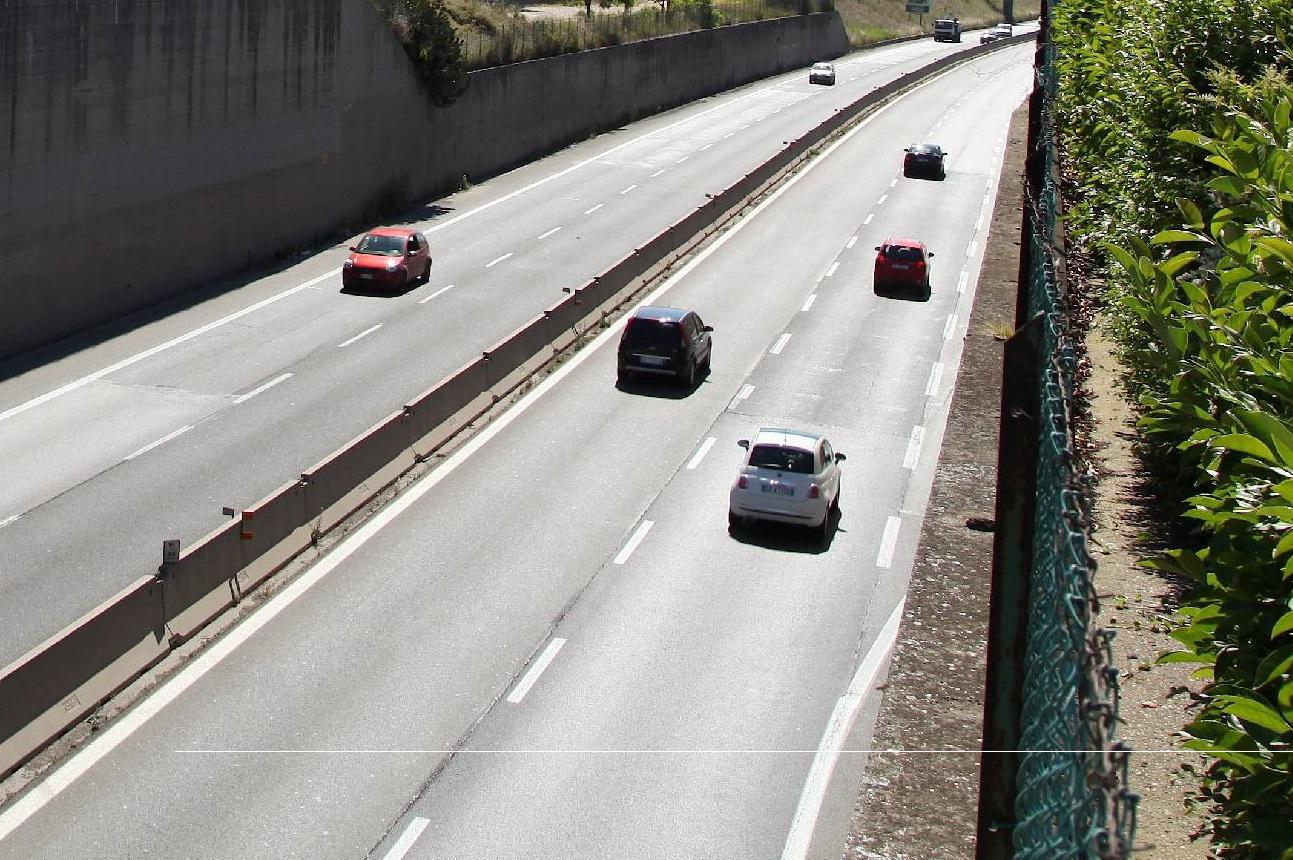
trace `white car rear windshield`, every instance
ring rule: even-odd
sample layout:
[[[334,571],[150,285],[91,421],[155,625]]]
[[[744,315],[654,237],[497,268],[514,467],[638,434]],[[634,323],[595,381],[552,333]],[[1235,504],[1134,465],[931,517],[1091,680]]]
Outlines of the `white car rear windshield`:
[[[750,452],[749,466],[772,469],[779,471],[806,474],[812,474],[814,470],[814,457],[813,452],[773,445],[755,445]]]

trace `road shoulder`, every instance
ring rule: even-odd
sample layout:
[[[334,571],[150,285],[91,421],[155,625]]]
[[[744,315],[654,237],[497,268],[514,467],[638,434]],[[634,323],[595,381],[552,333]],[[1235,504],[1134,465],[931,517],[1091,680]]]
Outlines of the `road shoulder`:
[[[995,207],[943,443],[913,568],[901,630],[895,647],[874,738],[873,752],[855,807],[845,858],[947,858],[972,856],[976,815],[993,533],[967,526],[974,518],[992,519],[994,508],[1003,340],[1013,327],[1022,211],[1027,104],[1012,116]]]

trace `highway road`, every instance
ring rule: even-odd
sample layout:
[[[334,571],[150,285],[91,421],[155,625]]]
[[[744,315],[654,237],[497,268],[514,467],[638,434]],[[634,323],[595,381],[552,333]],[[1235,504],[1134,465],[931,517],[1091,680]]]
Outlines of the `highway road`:
[[[920,87],[852,131],[661,286],[651,301],[696,308],[715,329],[714,371],[691,392],[661,385],[616,389],[613,327],[251,615],[0,814],[0,858],[127,857],[550,857],[555,858],[838,857],[867,744],[923,514],[987,232],[1008,119],[1031,85],[1031,45],[989,55]],[[846,454],[841,512],[825,545],[781,527],[728,535],[725,496],[741,456],[735,441],[766,425],[820,428]],[[872,247],[888,234],[919,235],[936,252],[929,302],[877,297],[871,291]],[[901,178],[900,147],[918,139],[935,139],[951,151],[944,183]],[[415,303],[447,285],[439,277],[382,317],[392,342],[426,330]],[[799,88],[789,79],[745,94],[765,110]],[[317,349],[305,378],[351,366],[334,348]],[[432,235],[449,270],[469,240]],[[494,288],[477,272],[471,292],[522,291],[535,284],[511,279]],[[334,306],[332,287],[282,300]],[[653,145],[620,168],[660,169]],[[388,347],[361,362],[398,376]],[[506,247],[472,235],[477,261]],[[298,426],[314,431],[307,395],[289,394],[305,414]],[[594,204],[587,195],[572,210],[545,198],[566,220]],[[233,329],[222,338],[265,340]],[[179,346],[164,361],[184,364]]]
[[[190,307],[51,360],[0,366],[0,450],[22,453],[0,460],[0,665],[8,664],[138,578],[156,569],[162,539],[177,538],[189,545],[220,524],[223,506],[241,510],[297,475],[559,298],[561,287],[577,286],[692,209],[841,106],[881,83],[976,41],[971,33],[962,46],[920,40],[854,54],[840,61],[836,87],[810,86],[803,70],[764,81],[608,133],[429,206],[412,224],[428,232],[436,263],[430,284],[396,297],[341,294],[339,270],[345,247],[331,248]],[[887,170],[896,162],[901,137],[878,146],[872,163]]]

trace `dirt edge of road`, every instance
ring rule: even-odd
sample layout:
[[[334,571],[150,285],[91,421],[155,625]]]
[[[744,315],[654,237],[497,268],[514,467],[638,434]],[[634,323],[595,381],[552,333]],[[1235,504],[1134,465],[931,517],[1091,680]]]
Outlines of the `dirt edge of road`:
[[[911,578],[901,630],[893,654],[868,761],[843,854],[845,860],[899,860],[968,858],[974,855],[993,534],[968,527],[971,518],[993,518],[1004,334],[1013,328],[1024,193],[1023,166],[1026,153],[1027,105],[1012,117],[995,208],[942,447]],[[1156,656],[1175,647],[1168,634],[1180,586],[1134,564],[1145,553],[1144,524],[1148,502],[1135,449],[1134,409],[1121,393],[1115,350],[1096,324],[1085,341],[1092,373],[1085,385],[1089,423],[1089,455],[1098,473],[1094,550],[1098,564],[1096,583],[1102,606],[1097,623],[1115,630],[1114,663],[1121,671],[1120,738],[1132,745],[1131,789],[1141,794],[1134,851],[1137,857],[1208,858],[1198,775],[1207,764],[1202,756],[1180,750],[1178,732],[1189,720],[1194,696],[1203,684],[1189,679],[1190,665],[1152,665]]]

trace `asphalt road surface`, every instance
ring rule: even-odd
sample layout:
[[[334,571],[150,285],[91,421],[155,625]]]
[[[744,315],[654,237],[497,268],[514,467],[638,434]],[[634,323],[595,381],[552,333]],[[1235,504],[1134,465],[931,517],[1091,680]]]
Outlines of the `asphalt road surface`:
[[[714,370],[692,391],[666,385],[615,386],[614,327],[257,611],[0,814],[0,857],[550,857],[554,858],[839,857],[867,742],[929,488],[973,294],[1009,117],[1031,86],[1031,47],[1022,45],[985,57],[922,86],[866,121],[661,286],[651,301],[695,308],[715,330]],[[600,200],[611,210],[637,191],[654,202],[615,222],[621,230],[708,183],[644,185],[652,173],[728,133],[763,112],[830,99],[794,77],[732,95],[675,142],[548,160],[549,172],[586,162],[562,198],[553,179],[539,207],[518,202],[504,227],[432,233],[441,267],[429,287],[361,312],[328,287],[303,289],[252,318],[310,354],[296,365],[260,359],[260,376],[241,357],[251,348],[290,358],[288,346],[235,324],[116,372],[111,388],[162,369],[219,390],[301,370],[243,407],[224,390],[211,428],[257,427],[268,443],[288,401],[296,406],[291,425],[321,444],[328,407],[404,378],[406,361],[432,373],[440,350],[418,345],[434,327],[469,319],[454,302],[490,302],[505,316],[515,298],[541,292],[586,259],[571,250],[543,252],[539,234],[558,225],[581,236],[592,222],[578,220]],[[822,429],[844,453],[841,512],[825,545],[785,527],[727,533],[727,490],[741,460],[736,441],[767,425]],[[875,297],[871,288],[872,247],[887,235],[918,235],[935,251],[930,301]],[[950,150],[946,182],[901,178],[900,148],[926,138]],[[483,266],[510,247],[534,277],[494,278]],[[464,213],[536,180],[509,174],[491,196],[453,204]],[[199,445],[199,427],[149,453],[159,459]],[[333,344],[382,321],[364,353]],[[871,54],[842,63],[846,80],[878,64]],[[460,280],[432,312],[416,303],[446,285]],[[224,464],[194,478],[199,496]],[[605,174],[618,177],[592,194],[584,185]],[[749,147],[734,144],[709,175]],[[232,367],[216,378],[213,357]],[[312,264],[336,267],[337,253]]]
[[[0,450],[16,453],[0,460],[0,666],[8,664],[158,565],[161,540],[177,537],[187,546],[222,523],[221,508],[243,509],[311,466],[561,297],[560,288],[579,285],[694,208],[844,104],[886,81],[972,43],[956,46],[920,40],[851,55],[840,62],[836,87],[809,86],[805,70],[779,76],[608,133],[432,205],[414,225],[428,232],[435,261],[431,283],[395,297],[341,294],[339,267],[346,253],[340,245],[173,315],[20,373],[0,369]],[[898,137],[877,148],[871,166],[890,170],[906,140]]]

